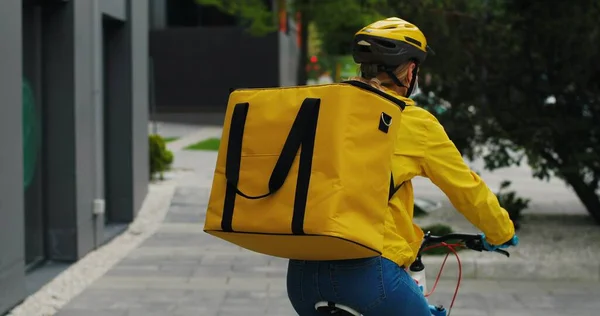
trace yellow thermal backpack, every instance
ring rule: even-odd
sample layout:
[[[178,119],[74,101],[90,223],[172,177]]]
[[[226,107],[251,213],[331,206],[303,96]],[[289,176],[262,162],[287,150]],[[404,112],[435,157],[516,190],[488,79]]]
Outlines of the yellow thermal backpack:
[[[395,191],[391,169],[391,162],[404,102],[359,81],[349,81],[339,84],[275,88],[235,90],[230,94],[204,228],[205,232],[250,250],[268,255],[299,260],[334,260],[360,258],[380,255],[383,247],[384,225],[388,201]]]

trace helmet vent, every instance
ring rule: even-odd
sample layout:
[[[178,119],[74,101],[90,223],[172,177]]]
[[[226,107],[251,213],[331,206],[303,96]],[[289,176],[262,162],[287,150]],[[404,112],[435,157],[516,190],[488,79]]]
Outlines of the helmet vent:
[[[405,40],[410,43],[411,43],[420,47],[422,46],[422,43],[419,41],[413,38],[405,36]]]
[[[372,51],[370,47],[371,46],[359,45],[355,48],[357,48],[358,52],[365,53],[371,53]]]
[[[396,48],[396,44],[393,43],[393,42],[382,40],[376,39],[372,40],[378,45],[387,48]]]

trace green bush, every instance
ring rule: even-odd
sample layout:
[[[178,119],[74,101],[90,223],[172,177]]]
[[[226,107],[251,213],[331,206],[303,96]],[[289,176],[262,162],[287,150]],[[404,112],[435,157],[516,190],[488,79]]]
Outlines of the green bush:
[[[428,216],[427,212],[422,209],[422,208],[415,204],[414,207],[413,213],[413,217],[417,218],[426,216],[427,214]]]
[[[522,214],[529,206],[530,199],[523,198],[517,196],[515,191],[507,191],[508,187],[511,185],[511,181],[503,181],[497,194],[496,195],[501,206],[506,209],[517,230],[520,229],[520,222],[522,219]]]
[[[435,224],[421,228],[425,233],[430,232],[431,235],[438,236],[449,234],[454,232],[450,226],[441,223],[439,224]],[[439,247],[441,248],[436,248],[428,250],[423,254],[430,255],[445,255],[451,251],[446,247]],[[447,243],[450,244],[455,243],[458,241],[449,240]],[[459,251],[463,248],[455,248],[456,251]]]
[[[165,139],[158,134],[154,134],[149,136],[149,157],[150,179],[155,179],[157,174],[160,180],[164,179],[163,173],[168,170],[173,162],[174,157],[172,152],[167,149]]]

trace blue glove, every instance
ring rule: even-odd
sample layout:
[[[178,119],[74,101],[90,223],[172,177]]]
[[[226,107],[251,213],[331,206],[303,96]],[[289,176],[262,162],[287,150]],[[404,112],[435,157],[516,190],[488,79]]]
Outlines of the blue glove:
[[[517,235],[515,234],[510,240],[503,244],[498,247],[498,248],[503,249],[505,249],[512,246],[517,246],[519,243],[519,239]]]
[[[510,240],[505,243],[501,245],[492,245],[488,243],[485,237],[485,234],[481,233],[482,239],[482,243],[485,250],[490,251],[494,251],[498,249],[505,249],[511,246],[517,246],[519,242],[519,239],[517,235],[514,235]]]

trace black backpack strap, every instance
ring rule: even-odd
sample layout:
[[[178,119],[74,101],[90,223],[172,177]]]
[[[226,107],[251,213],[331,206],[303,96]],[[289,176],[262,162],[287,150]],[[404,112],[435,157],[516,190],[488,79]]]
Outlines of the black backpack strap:
[[[389,196],[388,201],[391,200],[395,193],[401,188],[404,183],[404,182],[402,183],[398,186],[397,187],[395,186],[393,174],[392,173],[390,179],[390,183]]]
[[[350,80],[346,81],[343,81],[342,84],[348,84],[361,89],[364,90],[371,92],[380,96],[387,100],[392,102],[394,103],[402,109],[400,110],[404,110],[406,106],[407,106],[405,102],[380,90],[375,88],[370,85],[360,81],[354,80]]]
[[[306,98],[302,103],[268,181],[268,192],[260,195],[249,195],[239,190],[240,167],[242,156],[242,148],[246,121],[250,106],[248,102],[235,104],[231,120],[226,155],[225,177],[227,182],[222,216],[221,229],[226,232],[234,232],[232,225],[236,199],[238,195],[248,199],[255,200],[265,198],[277,192],[284,184],[299,151],[300,152],[297,182],[292,222],[292,231],[294,235],[304,234],[303,227],[307,197],[311,173],[314,146],[316,135],[321,99],[313,98]]]

